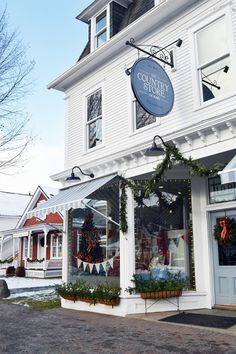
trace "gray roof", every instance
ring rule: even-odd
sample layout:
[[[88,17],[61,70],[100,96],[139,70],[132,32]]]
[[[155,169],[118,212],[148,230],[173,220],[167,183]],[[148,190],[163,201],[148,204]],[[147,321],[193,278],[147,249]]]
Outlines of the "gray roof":
[[[133,0],[133,1],[124,12],[124,15],[119,27],[116,33],[120,32],[123,29],[143,15],[152,8],[154,7],[154,0]],[[89,54],[90,54],[90,38],[87,43],[78,60],[79,61],[85,57]],[[90,29],[89,32],[90,34]]]

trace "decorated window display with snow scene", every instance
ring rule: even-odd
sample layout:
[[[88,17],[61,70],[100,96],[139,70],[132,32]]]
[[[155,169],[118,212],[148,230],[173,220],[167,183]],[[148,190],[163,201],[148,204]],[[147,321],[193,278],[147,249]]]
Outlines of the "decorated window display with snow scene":
[[[105,280],[109,277],[119,282],[120,270],[119,226],[119,191],[118,184],[113,184],[112,190],[109,185],[92,194],[91,199],[86,199],[81,208],[75,209],[69,213],[69,277],[70,281],[75,281],[79,278],[85,278],[91,282]]]

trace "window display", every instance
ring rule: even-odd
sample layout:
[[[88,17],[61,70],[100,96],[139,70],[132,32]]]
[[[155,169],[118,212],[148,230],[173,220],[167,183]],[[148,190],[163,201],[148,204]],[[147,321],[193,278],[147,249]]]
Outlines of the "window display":
[[[135,243],[136,265],[136,273],[146,273],[156,268],[161,269],[167,269],[173,272],[181,271],[190,276],[190,254],[189,249],[190,229],[191,193],[189,180],[168,180],[156,186],[152,194],[147,198],[143,196],[136,198],[135,219]]]
[[[119,282],[120,269],[119,230],[118,221],[119,223],[119,194],[118,183],[112,189],[105,187],[95,192],[90,196],[93,198],[84,200],[84,207],[76,209],[70,212],[69,247],[69,261],[70,259],[69,275],[70,281],[75,281],[79,278],[85,278],[91,282],[95,282],[105,280],[109,277]]]

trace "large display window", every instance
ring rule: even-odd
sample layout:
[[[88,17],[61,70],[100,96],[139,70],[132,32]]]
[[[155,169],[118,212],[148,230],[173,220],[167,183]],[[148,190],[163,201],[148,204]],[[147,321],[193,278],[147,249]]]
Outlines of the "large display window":
[[[79,279],[84,279],[92,283],[111,280],[119,284],[120,268],[120,256],[119,233],[119,190],[118,183],[112,183],[98,190],[83,201],[81,208],[71,210],[69,214],[69,230],[68,234],[69,240],[69,281],[75,281]]]
[[[192,234],[191,219],[191,191],[190,180],[168,180],[158,183],[148,198],[142,195],[136,197],[135,218],[135,241],[136,273],[143,273],[148,272],[154,268],[159,268],[159,270],[163,270],[167,269],[174,272],[180,271],[185,272],[188,277],[192,279],[193,273]]]

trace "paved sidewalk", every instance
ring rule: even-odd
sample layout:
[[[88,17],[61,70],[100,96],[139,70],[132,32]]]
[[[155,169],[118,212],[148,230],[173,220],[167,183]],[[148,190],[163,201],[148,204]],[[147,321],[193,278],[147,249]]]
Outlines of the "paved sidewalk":
[[[172,353],[187,354],[211,353],[218,354],[236,354],[236,336],[231,333],[207,330],[203,328],[195,328],[187,326],[179,326],[156,321],[150,321],[134,318],[124,318],[77,311],[63,309],[37,310],[9,303],[0,302],[0,312],[1,316],[0,327],[0,353],[15,354],[90,354],[104,354],[108,353],[117,354],[168,354]]]
[[[141,314],[130,315],[127,317],[153,322],[157,322],[161,320],[170,316],[177,315],[178,313],[177,311],[173,312],[165,312]],[[202,309],[198,310],[191,310],[185,311],[186,313],[201,314],[211,316],[215,316],[232,317],[236,318],[236,311],[223,310],[213,309]],[[208,331],[208,330],[224,334],[225,333],[227,333],[236,336],[236,325],[230,327],[226,329],[217,328],[203,327],[194,325],[186,324],[176,324],[169,322],[167,323],[171,326],[173,325],[196,328],[200,328],[205,330]],[[184,311],[180,311],[179,313],[180,313]],[[235,354],[236,352],[236,347],[235,349]]]

